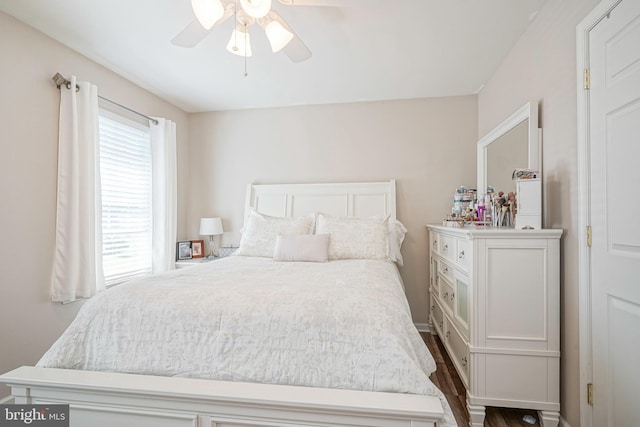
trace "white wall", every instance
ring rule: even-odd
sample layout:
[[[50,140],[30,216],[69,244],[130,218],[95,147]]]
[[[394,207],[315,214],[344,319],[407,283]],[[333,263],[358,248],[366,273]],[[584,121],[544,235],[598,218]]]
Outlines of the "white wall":
[[[57,160],[57,120],[59,108],[59,93],[51,79],[57,71],[68,77],[74,73],[80,80],[87,80],[97,84],[101,95],[149,115],[166,117],[176,122],[178,131],[178,178],[179,192],[178,235],[186,235],[186,209],[188,161],[187,147],[188,119],[186,113],[9,16],[0,12],[0,147],[0,222],[2,241],[0,248],[0,373],[25,364],[34,364],[74,317],[81,303],[64,305],[50,303],[49,289],[55,238]],[[0,396],[7,395],[9,391],[0,386]]]
[[[505,59],[500,67],[479,95],[478,101],[479,119],[478,126],[480,135],[484,135],[530,99],[540,102],[540,124],[543,129],[543,151],[544,223],[546,227],[564,228],[565,232],[562,243],[561,295],[562,301],[561,330],[561,414],[572,427],[580,426],[579,404],[578,277],[578,252],[577,183],[576,26],[596,4],[599,0],[548,0],[534,22]]]
[[[224,238],[227,243],[239,242],[238,230],[242,227],[246,184],[254,183],[339,182],[397,180],[397,201],[398,217],[409,230],[403,248],[404,266],[401,270],[415,322],[427,322],[427,245],[425,224],[440,222],[451,208],[454,189],[460,185],[475,185],[476,175],[475,150],[477,138],[477,100],[475,96],[460,97],[283,108],[194,114],[190,116],[190,147],[191,189],[189,225],[190,237],[197,238],[199,216],[221,216],[226,230],[233,231]]]

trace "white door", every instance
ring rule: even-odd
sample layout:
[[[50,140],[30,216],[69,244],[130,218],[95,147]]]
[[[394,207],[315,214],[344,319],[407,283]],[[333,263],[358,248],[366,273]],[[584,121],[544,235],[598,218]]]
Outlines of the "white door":
[[[589,42],[591,87],[589,93],[590,121],[591,195],[591,223],[593,234],[591,251],[593,384],[594,390],[593,426],[640,426],[640,0],[624,0],[591,31]]]

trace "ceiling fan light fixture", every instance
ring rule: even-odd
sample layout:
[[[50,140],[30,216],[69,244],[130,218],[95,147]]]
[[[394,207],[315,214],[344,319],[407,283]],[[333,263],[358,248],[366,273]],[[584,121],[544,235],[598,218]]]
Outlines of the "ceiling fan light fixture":
[[[261,18],[267,15],[271,9],[272,0],[240,0],[240,3],[243,10],[250,16],[257,19]]]
[[[209,30],[224,14],[224,7],[220,0],[191,0],[192,9],[198,21],[205,29]]]
[[[273,20],[266,24],[265,28],[265,32],[270,43],[273,52],[276,53],[282,49],[293,39],[294,35],[289,31],[278,21]]]
[[[252,55],[250,40],[250,36],[248,32],[245,32],[237,28],[235,28],[232,33],[231,37],[227,45],[226,49],[230,52],[239,56],[246,57],[251,57]]]

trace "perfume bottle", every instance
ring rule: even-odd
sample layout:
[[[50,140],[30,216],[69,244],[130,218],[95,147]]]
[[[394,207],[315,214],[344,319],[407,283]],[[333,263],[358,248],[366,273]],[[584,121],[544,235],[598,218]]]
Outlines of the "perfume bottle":
[[[477,210],[478,221],[480,222],[484,222],[485,220],[485,207],[482,203],[482,205],[478,205]]]

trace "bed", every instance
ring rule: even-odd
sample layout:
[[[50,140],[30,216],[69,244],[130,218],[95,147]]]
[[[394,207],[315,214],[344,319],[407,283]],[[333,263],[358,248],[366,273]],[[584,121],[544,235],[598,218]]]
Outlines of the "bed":
[[[69,403],[72,426],[184,426],[249,427],[262,426],[315,427],[319,426],[404,427],[451,426],[456,425],[444,396],[427,378],[436,365],[412,323],[398,269],[387,259],[375,259],[375,254],[361,259],[333,259],[328,262],[282,262],[250,253],[261,246],[241,245],[240,255],[119,285],[89,300],[67,330],[34,367],[25,366],[0,376],[0,381],[10,385],[16,403],[50,404]],[[341,223],[337,218],[395,218],[395,181],[379,183],[329,184],[250,185],[247,190],[244,238],[252,233],[252,218],[288,218],[294,221],[312,216],[316,233]],[[327,215],[324,224],[315,216],[316,211]]]

